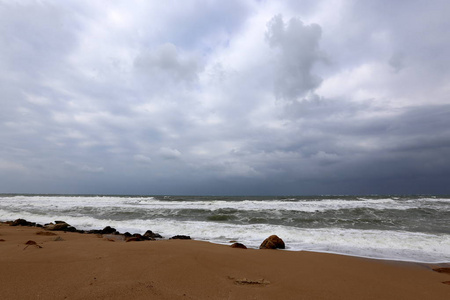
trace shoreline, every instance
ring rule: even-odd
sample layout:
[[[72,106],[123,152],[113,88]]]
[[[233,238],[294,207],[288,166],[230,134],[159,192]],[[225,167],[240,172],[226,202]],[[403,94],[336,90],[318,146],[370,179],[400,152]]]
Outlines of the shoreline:
[[[112,241],[103,235],[44,230],[38,227],[10,226],[0,222],[0,277],[2,299],[120,299],[132,297],[138,299],[350,299],[444,299],[450,297],[450,273],[432,271],[439,268],[450,271],[450,264],[431,264],[363,258],[336,254],[302,251],[290,251],[247,249],[236,249],[228,246],[193,240],[162,240],[135,242]]]

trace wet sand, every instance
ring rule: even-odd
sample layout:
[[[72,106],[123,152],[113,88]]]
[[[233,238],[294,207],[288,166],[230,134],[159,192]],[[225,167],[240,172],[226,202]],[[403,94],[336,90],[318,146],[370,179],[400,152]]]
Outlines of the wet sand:
[[[274,250],[238,249],[206,242],[187,240],[166,240],[133,242],[111,241],[99,235],[74,233],[50,232],[56,235],[36,235],[43,229],[31,227],[15,227],[0,223],[0,299],[450,299],[450,285],[442,282],[450,281],[450,273],[433,271],[433,268],[449,268],[449,264],[433,265],[375,260],[331,254]]]

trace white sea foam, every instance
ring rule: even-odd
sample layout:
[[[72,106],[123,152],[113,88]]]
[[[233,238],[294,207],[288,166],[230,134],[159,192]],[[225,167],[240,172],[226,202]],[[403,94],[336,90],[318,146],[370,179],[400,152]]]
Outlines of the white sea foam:
[[[294,201],[290,200],[255,200],[233,201],[214,200],[206,201],[175,201],[159,200],[152,197],[125,197],[103,196],[72,196],[68,197],[60,196],[17,196],[15,197],[0,197],[0,205],[4,206],[8,205],[32,208],[41,208],[42,210],[53,209],[63,210],[78,207],[123,207],[141,209],[170,209],[174,210],[189,209],[208,210],[233,209],[245,211],[253,211],[266,210],[273,211],[282,210],[304,212],[320,212],[332,210],[336,210],[362,208],[368,208],[380,210],[387,209],[404,210],[421,207],[431,208],[435,208],[439,207],[439,210],[450,211],[450,205],[439,205],[450,203],[449,199],[422,198],[402,201],[396,201],[391,198],[381,199],[372,199],[360,198],[357,200],[337,199],[301,200]]]
[[[273,234],[279,235],[286,243],[288,250],[304,250],[337,253],[365,257],[424,262],[450,262],[450,234],[437,234],[388,230],[382,230],[333,228],[303,228],[271,224],[247,224],[241,225],[224,222],[186,220],[176,219],[174,215],[148,218],[138,218],[137,213],[145,211],[155,211],[167,209],[174,214],[179,210],[199,210],[214,211],[222,209],[230,209],[242,211],[268,211],[273,218],[285,210],[308,212],[361,208],[388,209],[404,210],[410,208],[435,206],[444,211],[449,208],[447,199],[424,198],[405,200],[364,198],[353,200],[342,199],[276,200],[260,200],[226,201],[222,200],[182,201],[159,200],[152,197],[117,197],[101,196],[97,197],[85,196],[74,197],[70,196],[26,196],[0,197],[0,220],[11,220],[22,218],[42,224],[57,220],[63,220],[79,229],[100,229],[109,225],[122,232],[143,233],[149,229],[162,235],[167,238],[179,234],[189,235],[196,239],[226,244],[234,239],[256,249],[266,237]],[[113,217],[115,213],[129,213],[125,219]]]

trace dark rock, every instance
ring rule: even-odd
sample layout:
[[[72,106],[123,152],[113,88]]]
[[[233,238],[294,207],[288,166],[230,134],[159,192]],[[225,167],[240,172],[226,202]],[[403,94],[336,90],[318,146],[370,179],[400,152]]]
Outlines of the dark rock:
[[[24,219],[17,219],[11,223],[10,226],[33,226],[33,224],[35,225],[36,223],[29,222]]]
[[[238,242],[234,243],[229,247],[233,248],[246,249],[248,248],[243,244],[241,243],[236,243]]]
[[[124,235],[126,237],[131,237],[132,236],[131,233],[127,232],[125,232]]]
[[[4,242],[5,240],[4,239],[0,239],[0,242]]]
[[[179,239],[190,240],[191,238],[190,236],[182,235],[177,235],[170,238],[171,239]]]
[[[262,249],[285,249],[285,244],[283,240],[277,236],[276,235],[272,235],[263,241],[259,248]]]
[[[106,226],[102,231],[101,229],[101,234],[111,234],[117,231],[116,229],[109,226]]]
[[[151,230],[147,230],[144,234],[143,236],[153,240],[157,238],[163,238],[160,234],[152,232]]]

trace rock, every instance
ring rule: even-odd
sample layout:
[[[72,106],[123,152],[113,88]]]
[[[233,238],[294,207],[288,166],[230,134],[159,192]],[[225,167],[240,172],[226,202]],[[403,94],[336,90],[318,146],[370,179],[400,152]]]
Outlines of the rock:
[[[101,229],[101,234],[111,234],[117,231],[116,229],[109,226],[106,226],[102,231]]]
[[[55,224],[52,223],[48,224],[45,225],[44,228],[51,231],[61,231],[76,232],[77,230],[76,228],[63,221],[55,221]]]
[[[248,248],[244,245],[245,244],[235,242],[236,243],[234,243],[229,247],[233,248],[246,249]]]
[[[54,237],[54,241],[64,241],[64,239],[59,236],[58,235],[55,239]]]
[[[5,240],[4,239],[0,239],[0,242],[5,242]]]
[[[127,232],[125,232],[124,235],[126,237],[131,237],[132,236],[131,233]]]
[[[37,248],[42,248],[42,246],[38,245],[35,241],[31,240],[30,240],[25,243],[26,247],[23,250],[27,249],[29,246],[35,246]]]
[[[283,240],[276,235],[272,235],[263,241],[259,248],[262,249],[285,249],[285,244]]]
[[[24,219],[17,219],[11,223],[10,226],[34,226],[37,224],[35,223],[29,222]]]
[[[181,239],[190,240],[191,238],[190,236],[182,235],[177,235],[170,238],[171,239]]]
[[[147,230],[144,234],[143,236],[153,240],[157,238],[163,238],[160,234],[156,233],[154,233],[150,230]]]
[[[136,233],[131,236],[125,237],[125,241],[127,242],[136,241],[142,241],[146,239],[141,235]]]

